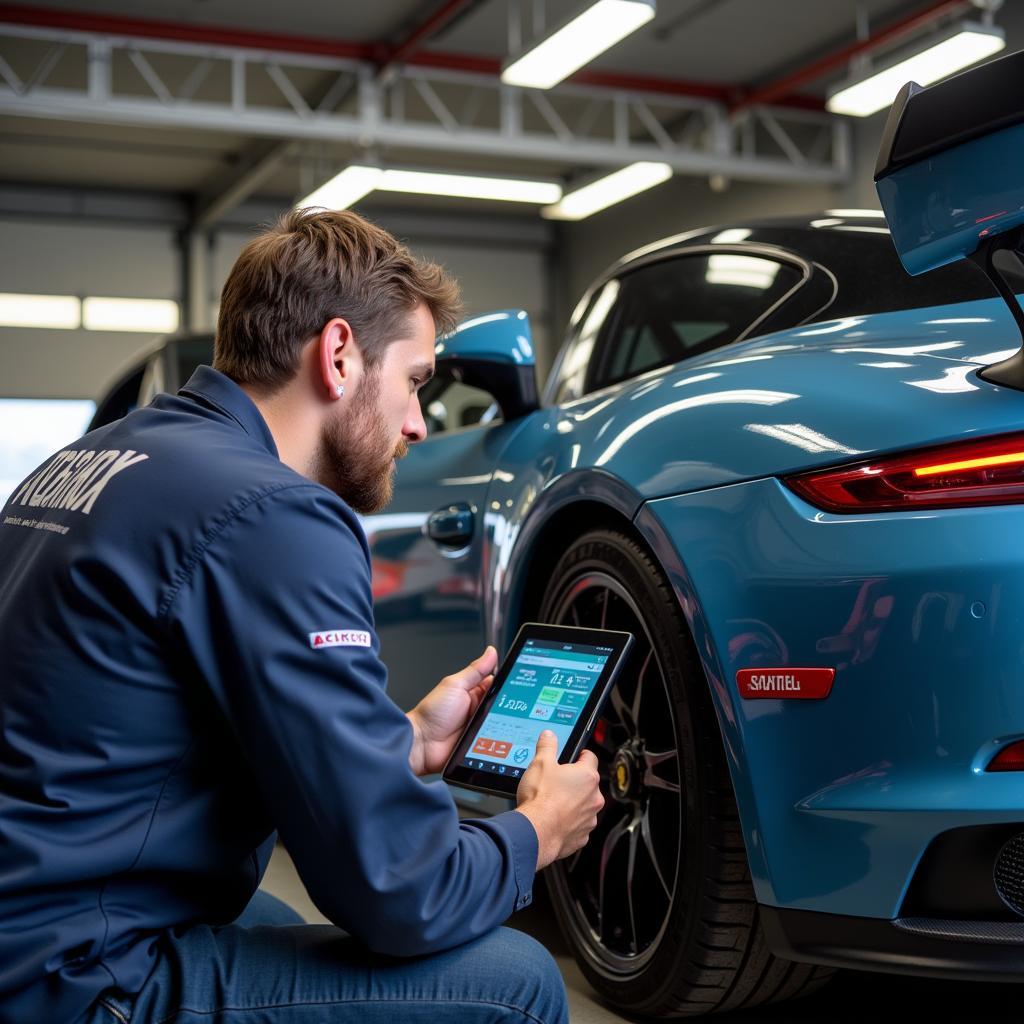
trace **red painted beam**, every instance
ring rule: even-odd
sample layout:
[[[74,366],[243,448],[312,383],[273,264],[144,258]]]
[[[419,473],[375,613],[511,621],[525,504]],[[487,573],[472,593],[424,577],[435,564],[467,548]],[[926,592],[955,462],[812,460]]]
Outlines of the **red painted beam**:
[[[657,95],[686,96],[728,104],[735,101],[738,94],[738,88],[728,85],[615,72],[582,69],[569,79],[569,83],[612,89],[647,92]],[[422,51],[407,61],[409,65],[467,72],[498,77],[503,66],[498,59],[465,54]],[[817,97],[795,96],[779,101],[778,105],[820,112],[824,110],[824,101]]]
[[[419,26],[393,47],[382,63],[382,71],[387,67],[407,60],[418,50],[420,46],[433,36],[458,13],[477,0],[447,0]]]
[[[413,66],[470,72],[483,75],[498,76],[501,70],[501,62],[495,58],[459,53],[443,53],[435,51],[420,51],[405,63]]]
[[[969,0],[939,0],[888,26],[864,40],[859,40],[827,55],[794,72],[744,95],[730,106],[732,113],[757,104],[770,104],[791,96],[801,88],[837,68],[843,67],[853,58],[922,28],[938,18],[972,6]]]
[[[122,36],[171,40],[204,44],[299,53],[366,60],[372,60],[379,56],[379,50],[375,45],[274,33],[249,31],[233,28],[145,19],[12,4],[0,4],[0,22],[4,22]]]
[[[727,102],[735,98],[736,92],[734,87],[712,83],[584,69],[569,78],[572,83],[615,89],[633,90],[681,96],[689,96]],[[422,51],[407,62],[416,66],[462,71],[499,77],[502,67],[501,61],[495,58],[463,54]],[[818,101],[817,108],[822,109],[822,104]]]

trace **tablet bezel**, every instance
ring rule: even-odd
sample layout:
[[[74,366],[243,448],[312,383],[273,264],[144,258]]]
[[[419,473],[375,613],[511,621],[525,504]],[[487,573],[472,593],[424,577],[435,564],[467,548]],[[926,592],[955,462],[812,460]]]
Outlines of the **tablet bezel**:
[[[599,713],[631,648],[634,636],[627,632],[538,623],[524,623],[520,628],[512,645],[495,673],[495,679],[457,743],[442,774],[443,779],[454,786],[514,798],[522,777],[508,776],[470,768],[461,763],[468,752],[469,745],[492,706],[527,641],[546,641],[612,647],[612,652],[573,729],[559,757],[561,763],[574,762],[593,734]]]

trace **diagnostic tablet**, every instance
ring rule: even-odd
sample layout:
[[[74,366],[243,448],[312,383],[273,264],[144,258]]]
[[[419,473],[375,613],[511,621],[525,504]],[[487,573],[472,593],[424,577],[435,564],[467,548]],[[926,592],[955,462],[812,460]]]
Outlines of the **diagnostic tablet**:
[[[534,757],[538,736],[546,728],[557,736],[560,763],[574,762],[589,740],[633,639],[630,633],[556,625],[528,623],[523,626],[445,768],[443,778],[453,785],[513,797],[523,774]]]

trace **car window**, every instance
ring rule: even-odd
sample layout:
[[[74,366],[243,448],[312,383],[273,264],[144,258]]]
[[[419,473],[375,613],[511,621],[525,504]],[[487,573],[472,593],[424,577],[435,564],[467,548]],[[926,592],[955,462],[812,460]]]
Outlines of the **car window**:
[[[500,422],[502,417],[499,408],[492,395],[485,390],[465,384],[440,369],[437,376],[421,390],[421,407],[428,430],[428,437],[448,431],[478,424]]]
[[[552,401],[556,404],[577,398],[584,394],[585,383],[596,340],[609,313],[615,306],[620,287],[619,279],[611,279],[596,291],[579,317],[572,318],[579,326],[571,336],[554,370],[557,380],[552,393]]]
[[[88,426],[89,431],[121,418],[138,407],[140,394],[148,363],[136,368],[118,382],[99,402],[95,413]]]
[[[718,252],[680,256],[644,266],[618,278],[615,298],[587,353],[583,394],[731,342],[799,283],[802,275],[796,266],[760,256],[731,252]]]

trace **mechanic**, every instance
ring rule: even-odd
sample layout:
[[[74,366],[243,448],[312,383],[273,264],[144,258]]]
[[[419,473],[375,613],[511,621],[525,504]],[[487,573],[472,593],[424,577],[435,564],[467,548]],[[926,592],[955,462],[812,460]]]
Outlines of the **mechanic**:
[[[213,367],[200,367],[182,389],[87,435],[47,461],[11,495],[0,523],[0,1022],[23,1024],[159,1022],[173,1020],[290,1021],[567,1021],[564,986],[551,957],[533,938],[498,925],[530,902],[535,871],[583,846],[602,803],[594,755],[560,766],[548,732],[519,788],[518,808],[483,821],[461,821],[445,784],[421,778],[439,772],[493,676],[494,649],[445,679],[406,715],[389,699],[373,621],[369,550],[356,514],[378,511],[389,501],[396,458],[426,435],[417,392],[433,372],[435,335],[451,329],[458,313],[458,288],[439,266],[418,260],[390,235],[350,212],[300,209],[245,247],[223,288]],[[315,903],[335,926],[310,926],[274,897],[256,891],[279,833]]]

